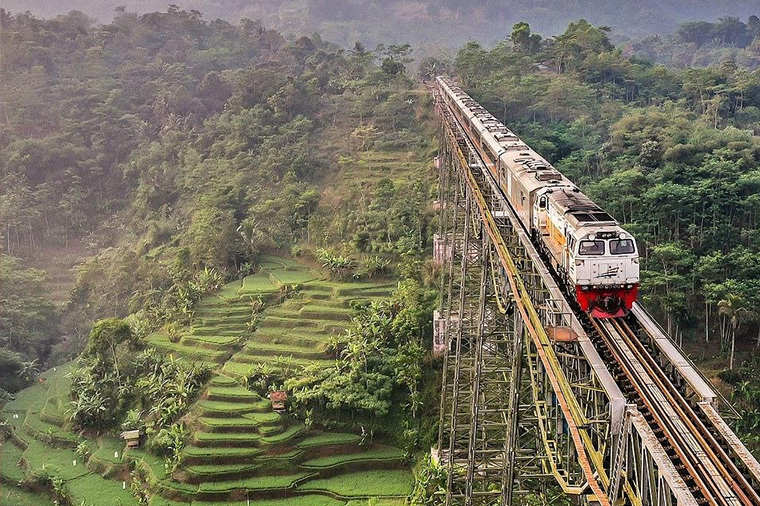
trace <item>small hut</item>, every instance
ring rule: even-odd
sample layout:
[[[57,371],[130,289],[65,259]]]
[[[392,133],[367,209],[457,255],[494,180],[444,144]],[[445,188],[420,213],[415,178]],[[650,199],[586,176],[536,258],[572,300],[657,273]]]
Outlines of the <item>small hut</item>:
[[[287,392],[283,390],[278,390],[270,392],[269,396],[272,406],[273,410],[277,412],[285,412],[285,404],[287,400]]]
[[[126,444],[127,449],[136,448],[140,447],[140,443],[141,431],[139,430],[131,430],[129,431],[125,431],[121,433],[121,437],[126,441],[127,445]]]

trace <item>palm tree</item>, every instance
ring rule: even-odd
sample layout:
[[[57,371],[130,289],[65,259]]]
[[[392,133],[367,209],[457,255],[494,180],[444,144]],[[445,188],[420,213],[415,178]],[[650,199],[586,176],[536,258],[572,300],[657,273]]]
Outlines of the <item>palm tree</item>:
[[[744,302],[740,296],[729,294],[726,298],[718,302],[718,310],[719,314],[724,316],[729,322],[731,327],[731,340],[729,364],[729,369],[733,369],[734,362],[735,346],[736,331],[743,319],[750,315],[750,311],[743,306]]]

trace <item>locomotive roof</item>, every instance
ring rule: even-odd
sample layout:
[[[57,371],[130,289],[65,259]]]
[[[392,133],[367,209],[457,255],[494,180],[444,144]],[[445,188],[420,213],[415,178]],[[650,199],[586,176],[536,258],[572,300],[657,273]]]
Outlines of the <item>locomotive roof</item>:
[[[556,206],[564,213],[568,222],[577,227],[590,223],[599,224],[617,224],[616,220],[596,204],[587,196],[575,188],[570,189],[566,188],[562,188],[552,192],[549,197],[554,201]]]

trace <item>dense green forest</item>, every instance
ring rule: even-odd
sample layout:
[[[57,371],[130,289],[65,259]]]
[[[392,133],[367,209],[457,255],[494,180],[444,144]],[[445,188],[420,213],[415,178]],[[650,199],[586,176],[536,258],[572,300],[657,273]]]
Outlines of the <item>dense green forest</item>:
[[[671,67],[718,66],[725,62],[733,61],[739,66],[757,69],[760,65],[760,18],[753,14],[748,19],[746,23],[736,17],[726,16],[715,22],[702,21],[682,23],[672,36],[653,35],[633,42],[625,48],[638,56],[659,63],[663,63]]]
[[[346,256],[357,275],[368,275],[397,258],[405,258],[406,273],[421,269],[418,259],[428,239],[429,174],[423,169],[400,182],[382,176],[382,162],[364,160],[377,150],[402,152],[401,167],[430,154],[430,139],[417,117],[430,113],[426,96],[403,71],[411,48],[393,45],[374,54],[359,44],[347,52],[314,36],[289,41],[277,32],[247,21],[235,26],[223,21],[204,22],[198,13],[171,8],[166,12],[139,16],[125,12],[108,25],[97,25],[78,12],[51,20],[3,13],[2,51],[2,195],[4,274],[30,280],[22,294],[4,290],[4,307],[18,308],[18,319],[3,318],[3,340],[17,369],[25,362],[45,362],[58,329],[70,338],[53,351],[57,361],[72,356],[85,347],[90,322],[102,317],[131,315],[146,330],[183,319],[198,298],[220,282],[245,275],[255,270],[262,251],[289,251],[298,242],[306,245],[294,252],[321,263],[315,250],[325,246],[328,256]],[[28,258],[74,243],[95,255],[81,266],[62,322],[36,299],[44,295],[42,272],[25,269],[13,256]],[[367,169],[377,171],[357,180],[343,174]]]
[[[692,0],[686,3],[678,0],[655,1],[641,0],[633,4],[623,0],[588,0],[568,2],[557,0],[477,0],[464,2],[452,0],[219,0],[212,2],[202,0],[174,1],[181,9],[202,11],[208,20],[218,18],[234,23],[246,18],[261,21],[266,28],[273,28],[283,33],[296,36],[318,32],[327,40],[349,48],[357,39],[374,48],[378,44],[412,43],[419,54],[437,54],[442,50],[453,52],[468,40],[489,43],[507,38],[511,25],[524,20],[541,33],[555,35],[562,33],[569,22],[585,17],[595,25],[611,26],[617,37],[633,39],[658,35],[665,38],[685,22],[712,21],[725,16],[737,16],[744,19],[756,12],[757,4],[752,0]],[[110,22],[114,15],[126,11],[142,14],[166,9],[168,3],[155,0],[124,0],[120,2],[103,2],[96,0],[60,0],[56,2],[41,0],[6,0],[3,7],[14,13],[30,11],[39,16],[50,17],[78,10],[103,22]]]

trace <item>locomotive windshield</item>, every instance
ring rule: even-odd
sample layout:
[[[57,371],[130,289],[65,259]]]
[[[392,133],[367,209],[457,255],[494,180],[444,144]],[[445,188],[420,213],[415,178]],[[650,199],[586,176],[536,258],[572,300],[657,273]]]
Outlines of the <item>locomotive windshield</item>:
[[[604,241],[600,240],[585,240],[580,242],[579,251],[579,255],[603,255],[605,251],[605,245]]]
[[[611,255],[631,254],[635,252],[635,247],[632,239],[615,239],[609,241],[610,251]]]

